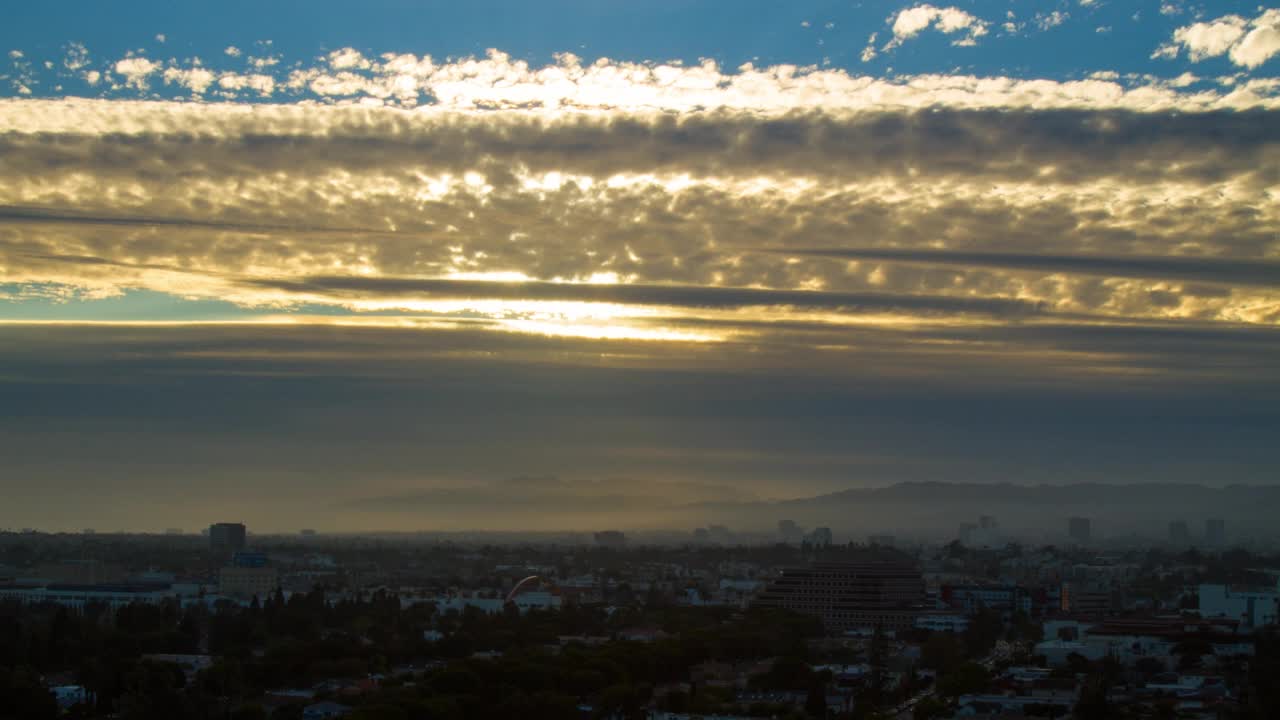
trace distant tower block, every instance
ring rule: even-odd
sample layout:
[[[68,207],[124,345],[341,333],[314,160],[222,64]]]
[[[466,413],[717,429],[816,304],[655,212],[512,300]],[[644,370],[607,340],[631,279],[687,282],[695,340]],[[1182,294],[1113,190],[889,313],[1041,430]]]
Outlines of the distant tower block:
[[[222,552],[234,552],[243,550],[246,545],[246,526],[240,523],[217,523],[209,527],[210,550]]]
[[[1226,541],[1225,524],[1225,520],[1221,518],[1210,518],[1205,521],[1205,540],[1207,545],[1219,547],[1225,545]]]
[[[1077,517],[1071,517],[1068,522],[1068,534],[1072,541],[1081,544],[1088,544],[1091,540],[1091,521],[1089,518]]]

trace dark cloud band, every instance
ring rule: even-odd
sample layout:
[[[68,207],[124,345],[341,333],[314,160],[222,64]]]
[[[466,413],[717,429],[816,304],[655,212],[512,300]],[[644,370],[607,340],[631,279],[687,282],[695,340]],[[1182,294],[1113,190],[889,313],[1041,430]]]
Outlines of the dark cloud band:
[[[1261,259],[1231,259],[1206,257],[1158,256],[1074,255],[985,252],[880,248],[798,248],[774,251],[782,254],[862,261],[880,261],[971,268],[989,268],[1030,271],[1042,273],[1067,273],[1100,276],[1171,280],[1275,288],[1280,287],[1280,262]]]

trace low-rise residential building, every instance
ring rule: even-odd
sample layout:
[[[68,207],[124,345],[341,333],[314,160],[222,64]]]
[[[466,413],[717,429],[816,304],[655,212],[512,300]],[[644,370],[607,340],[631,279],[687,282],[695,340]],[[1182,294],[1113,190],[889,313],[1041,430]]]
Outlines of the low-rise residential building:
[[[28,604],[51,603],[78,610],[90,605],[100,605],[115,609],[135,603],[156,605],[170,599],[181,600],[185,597],[183,591],[171,585],[143,585],[139,584],[97,585],[65,584],[30,585],[0,585],[0,600],[9,599]]]
[[[1280,594],[1273,589],[1241,590],[1218,584],[1203,584],[1198,586],[1199,611],[1201,616],[1207,618],[1226,618],[1241,621],[1245,627],[1250,629],[1263,627],[1277,623],[1280,610]]]
[[[939,598],[944,605],[972,614],[983,609],[1030,612],[1032,607],[1032,597],[1027,589],[1017,585],[991,584],[993,585],[944,585],[940,591]]]
[[[968,615],[957,613],[925,613],[918,616],[915,620],[915,628],[935,632],[963,633],[968,628],[969,620]]]
[[[231,597],[264,599],[276,591],[280,586],[277,568],[265,566],[231,566],[222,568],[219,574],[219,593]]]

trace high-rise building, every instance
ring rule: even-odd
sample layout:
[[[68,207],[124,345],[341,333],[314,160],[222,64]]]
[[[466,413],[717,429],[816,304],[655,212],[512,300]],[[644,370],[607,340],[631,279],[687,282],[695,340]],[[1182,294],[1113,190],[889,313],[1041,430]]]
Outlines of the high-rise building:
[[[1086,544],[1090,542],[1091,538],[1091,521],[1089,518],[1077,517],[1071,517],[1068,522],[1068,534],[1072,541],[1082,544]]]
[[[1224,545],[1226,541],[1225,526],[1225,520],[1221,518],[1210,518],[1205,521],[1205,541],[1207,545],[1214,546],[1220,546]]]
[[[210,526],[209,531],[210,550],[222,552],[236,552],[244,549],[246,545],[246,526],[240,523],[217,523]]]
[[[804,568],[787,569],[754,599],[754,606],[783,608],[820,617],[829,631],[837,631],[882,626],[888,630],[910,629],[925,603],[925,584],[920,571],[912,565],[902,562],[869,561],[865,562],[828,562],[816,563]]]
[[[1180,545],[1187,545],[1191,543],[1191,534],[1187,522],[1182,520],[1178,520],[1170,523],[1168,527],[1169,542]]]

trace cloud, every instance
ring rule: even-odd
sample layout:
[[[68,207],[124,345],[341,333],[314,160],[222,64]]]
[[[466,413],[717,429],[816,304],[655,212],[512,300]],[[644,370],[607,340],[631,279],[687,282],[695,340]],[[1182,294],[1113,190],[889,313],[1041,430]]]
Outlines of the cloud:
[[[117,62],[112,66],[115,73],[124,77],[126,86],[143,92],[149,88],[149,77],[161,69],[161,63],[142,57],[128,57]]]
[[[878,32],[872,32],[868,38],[867,43],[860,55],[861,62],[868,62],[876,57],[877,53],[875,46],[876,41],[878,36]]]
[[[89,53],[87,47],[82,43],[73,42],[66,45],[66,52],[63,62],[63,67],[68,71],[74,73],[81,71],[89,65]]]
[[[1236,65],[1253,69],[1266,62],[1280,52],[1280,9],[1270,9],[1252,21],[1249,33],[1230,49],[1230,58]]]
[[[445,60],[407,54],[366,55],[348,47],[306,65],[249,62],[233,73],[190,60],[107,62],[107,99],[0,100],[0,407],[0,455],[34,479],[18,513],[66,522],[64,496],[146,498],[139,517],[167,517],[199,492],[206,512],[237,482],[273,511],[307,513],[366,504],[363,517],[387,517],[388,507],[478,503],[485,497],[582,497],[586,514],[615,504],[661,503],[655,477],[690,495],[710,478],[794,493],[772,477],[833,486],[963,471],[985,479],[1051,471],[1057,478],[1132,471],[1140,478],[1221,474],[1270,478],[1279,340],[1280,80],[1239,76],[1215,85],[1190,74],[1144,78],[1101,69],[1083,81],[928,75],[877,78],[812,67],[585,61],[567,53],[540,67],[500,54]],[[961,40],[975,32],[937,14],[924,26]],[[1044,462],[1063,447],[1097,449],[1086,462]],[[158,84],[203,102],[138,100]]]
[[[1158,47],[1151,58],[1176,59],[1181,49],[1186,49],[1190,60],[1197,63],[1208,58],[1226,55],[1234,65],[1252,69],[1261,65],[1280,52],[1280,9],[1268,9],[1252,20],[1236,15],[1226,15],[1207,22],[1199,22],[1176,29],[1170,42]]]
[[[1034,254],[881,249],[819,249],[811,250],[789,249],[786,254],[804,254],[860,260],[881,260],[938,265],[955,265],[1064,273],[1075,273],[1108,277],[1127,277],[1176,280],[1269,288],[1280,287],[1280,262],[1261,260],[1225,260],[1220,258],[1160,256],[1156,257]]]
[[[193,93],[198,95],[205,93],[214,82],[217,76],[212,72],[204,68],[181,69],[174,67],[165,68],[162,76],[166,84],[176,84],[187,88]]]
[[[326,58],[329,66],[336,70],[359,69],[363,70],[371,68],[371,62],[367,59],[357,50],[348,47],[333,51]]]
[[[1173,93],[1159,77],[1134,75],[1119,83],[947,75],[861,76],[838,69],[784,65],[761,67],[748,63],[730,71],[709,60],[690,66],[674,63],[626,62],[601,59],[587,65],[571,53],[558,54],[555,63],[537,68],[493,49],[484,57],[438,62],[429,56],[387,53],[372,59],[349,47],[332,52],[315,65],[292,64],[277,72],[278,56],[253,57],[248,73],[208,68],[196,60],[163,62],[128,56],[117,63],[127,74],[125,83],[111,89],[147,95],[149,79],[172,68],[175,87],[184,76],[203,82],[204,72],[214,72],[219,86],[206,91],[224,99],[265,98],[343,104],[470,111],[519,110],[552,113],[598,110],[610,113],[654,111],[692,113],[716,109],[733,109],[773,115],[813,109],[855,112],[933,107],[960,108],[1119,108],[1145,111],[1231,109],[1280,105],[1280,88],[1261,79],[1237,86],[1229,92]],[[866,45],[868,60],[877,52],[874,44]],[[1170,45],[1166,51],[1176,53],[1179,46]]]
[[[307,277],[294,281],[243,281],[252,285],[318,295],[330,294],[365,299],[383,296],[416,302],[435,299],[496,299],[534,301],[567,301],[617,303],[638,306],[667,306],[732,309],[781,305],[809,309],[841,309],[855,311],[902,310],[919,313],[970,313],[1015,316],[1036,314],[1035,304],[1015,300],[958,298],[860,293],[772,290],[730,287],[622,284],[510,282],[374,277],[334,276],[330,277]]]
[[[1038,13],[1035,17],[1035,23],[1040,30],[1045,31],[1061,25],[1069,19],[1069,14],[1060,10],[1056,10],[1046,13]]]
[[[229,46],[224,50],[224,54],[231,57],[239,57],[242,51],[238,47],[234,46]]]
[[[353,312],[412,311],[490,318],[534,318],[529,302],[635,306],[634,319],[667,302],[687,318],[798,305],[777,318],[834,312],[854,319],[876,313],[965,315],[1023,303],[1048,313],[1263,323],[1280,321],[1277,294],[1240,267],[1254,262],[1265,276],[1280,216],[1274,193],[1280,128],[1269,111],[1221,112],[965,110],[797,112],[779,116],[721,109],[677,116],[643,112],[545,114],[518,110],[420,111],[343,107],[91,101],[10,101],[0,106],[0,151],[7,157],[0,192],[0,262],[11,282],[61,284],[107,294],[142,288],[189,298],[216,298],[255,308],[317,303]],[[919,252],[977,253],[970,262],[912,263],[867,257],[842,261],[805,255],[803,249],[837,245]],[[455,283],[498,276],[529,281],[524,286]],[[1213,258],[1195,272],[1182,266],[1193,256]],[[1123,258],[1152,259],[1141,273]],[[1094,266],[1069,265],[1075,257],[1094,258]]]
[[[901,10],[889,18],[893,36],[882,49],[888,51],[915,37],[921,32],[931,28],[943,34],[962,36],[952,41],[953,46],[969,46],[976,45],[977,39],[987,34],[989,23],[967,12],[955,7],[940,8],[929,4],[922,4]]]

